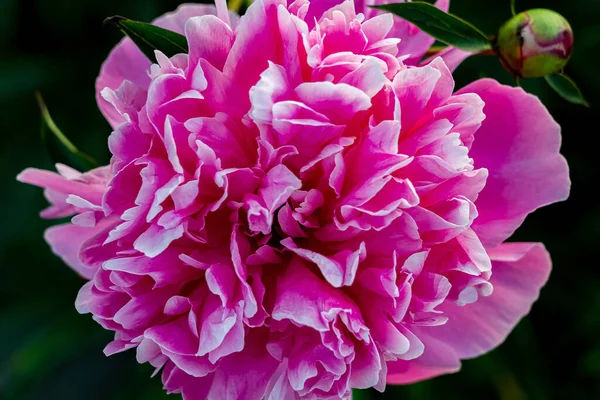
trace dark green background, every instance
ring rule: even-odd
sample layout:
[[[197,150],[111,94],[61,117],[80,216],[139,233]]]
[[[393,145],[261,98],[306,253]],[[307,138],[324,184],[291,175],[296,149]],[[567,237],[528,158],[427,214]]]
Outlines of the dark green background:
[[[42,238],[43,229],[51,224],[38,218],[37,212],[46,205],[41,190],[17,183],[13,178],[25,167],[53,168],[39,137],[40,123],[33,92],[41,90],[59,127],[84,151],[105,162],[108,158],[106,139],[111,130],[97,110],[94,97],[94,81],[102,61],[120,36],[114,29],[102,27],[103,18],[117,14],[148,21],[178,6],[178,0],[0,0],[0,163],[1,185],[0,209],[0,399],[164,399],[159,378],[150,379],[151,367],[136,363],[133,351],[107,358],[101,352],[112,335],[94,323],[89,315],[79,316],[72,305],[82,281],[52,254]],[[553,274],[529,317],[524,320],[498,350],[476,360],[465,361],[462,372],[407,387],[389,387],[384,395],[373,394],[373,398],[444,399],[585,399],[600,398],[600,267],[597,262],[600,234],[600,206],[596,193],[599,182],[598,130],[599,111],[566,104],[539,80],[525,81],[525,88],[539,95],[563,128],[563,153],[571,165],[572,195],[567,202],[547,207],[529,217],[513,239],[545,242],[554,259]],[[518,2],[519,10],[542,6],[560,12],[572,23],[575,33],[575,52],[567,71],[580,85],[593,107],[600,104],[600,23],[600,0],[534,0]],[[510,14],[508,0],[453,0],[451,10],[491,34]],[[510,84],[511,80],[494,58],[479,57],[468,60],[457,71],[458,87],[481,76],[491,76]]]

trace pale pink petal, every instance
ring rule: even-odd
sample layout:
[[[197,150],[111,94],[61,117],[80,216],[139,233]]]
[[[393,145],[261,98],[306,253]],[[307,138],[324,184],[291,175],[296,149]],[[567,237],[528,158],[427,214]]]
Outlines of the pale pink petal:
[[[430,335],[451,346],[460,358],[472,358],[489,351],[501,344],[510,332],[524,316],[528,314],[533,304],[537,299],[541,288],[546,282],[550,274],[551,262],[549,255],[541,243],[506,243],[488,251],[492,262],[492,275],[490,282],[493,286],[493,293],[486,297],[480,297],[476,303],[460,306],[447,302],[439,307],[449,318],[446,324],[429,331]]]
[[[152,224],[145,232],[139,236],[134,245],[136,250],[143,252],[147,257],[155,257],[167,248],[171,242],[181,237],[184,232],[184,228],[180,225],[170,229],[165,229],[157,225]]]
[[[95,269],[87,266],[80,261],[79,257],[79,253],[82,246],[86,241],[97,234],[105,226],[98,226],[91,228],[82,227],[70,224],[65,224],[56,226],[47,229],[44,235],[45,239],[51,247],[53,252],[62,258],[64,262],[77,272],[78,274],[87,279],[92,279],[95,273]]]
[[[457,372],[461,365],[459,357],[451,347],[423,332],[414,329],[415,333],[424,344],[424,353],[417,359],[408,361],[402,360],[388,362],[387,384],[408,384],[432,378],[440,375]]]
[[[219,18],[213,15],[206,15],[190,18],[185,25],[185,32],[190,50],[189,57],[190,66],[196,64],[201,57],[213,65],[217,69],[222,70],[229,52],[233,43],[234,35],[230,26],[225,22]]]
[[[295,90],[299,100],[316,111],[329,116],[332,123],[341,125],[350,122],[357,112],[368,109],[371,105],[370,99],[365,93],[354,87],[346,84],[335,84],[328,82],[310,82],[299,85]]]
[[[410,68],[399,72],[394,78],[393,83],[395,91],[401,106],[402,113],[402,130],[408,134],[412,128],[416,125],[434,109],[449,98],[453,91],[454,87],[454,83],[451,74],[441,59],[436,59],[427,66]]]
[[[293,192],[301,188],[301,182],[287,167],[280,165],[270,170],[262,180],[261,187],[258,191],[257,195],[250,196],[246,202],[248,209],[248,222],[249,228],[253,231],[268,234],[271,230],[274,212],[287,201]]]
[[[339,83],[345,83],[355,87],[361,90],[366,94],[371,97],[375,96],[383,87],[388,82],[381,67],[381,61],[375,58],[369,58],[361,64],[359,68],[347,74]]]
[[[187,316],[183,316],[164,324],[151,327],[144,332],[144,337],[153,341],[161,347],[173,353],[183,355],[188,355],[195,354],[198,348],[198,339],[190,329]]]
[[[91,184],[80,179],[74,180],[70,180],[63,177],[58,174],[53,172],[29,168],[20,173],[17,177],[18,181],[62,193],[66,195],[74,194],[96,205],[100,205],[103,193],[103,185]]]
[[[273,108],[274,104],[282,100],[286,100],[290,93],[291,88],[287,78],[287,74],[284,68],[269,61],[268,67],[261,73],[260,78],[256,85],[251,88],[249,94],[252,107],[249,113],[251,118],[257,123],[270,123],[273,119]]]
[[[454,71],[465,59],[475,54],[471,52],[466,51],[450,46],[430,57],[422,61],[419,65],[426,65],[428,64],[438,57],[441,57],[445,63],[448,67],[450,71]]]

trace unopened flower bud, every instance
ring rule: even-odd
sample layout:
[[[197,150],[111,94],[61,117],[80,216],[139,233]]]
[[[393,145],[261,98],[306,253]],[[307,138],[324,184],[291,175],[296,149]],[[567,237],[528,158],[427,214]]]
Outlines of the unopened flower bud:
[[[573,43],[573,35],[571,27],[565,18],[553,11],[545,9],[532,9],[516,15],[501,27],[496,42],[497,50],[504,65],[510,72],[521,77],[541,77],[553,74],[562,70],[571,56]]]

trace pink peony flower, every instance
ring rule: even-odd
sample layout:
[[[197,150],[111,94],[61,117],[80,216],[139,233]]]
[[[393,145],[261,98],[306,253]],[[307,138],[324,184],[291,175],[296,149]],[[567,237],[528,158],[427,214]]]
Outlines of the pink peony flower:
[[[441,57],[425,65],[416,65],[433,40],[392,15],[373,12],[360,1],[257,0],[242,18],[227,13],[223,0],[216,7],[187,5],[155,22],[159,25],[186,34],[190,52],[169,58],[157,51],[157,64],[151,65],[127,38],[110,54],[98,80],[99,106],[115,130],[110,137],[111,165],[83,174],[58,165],[58,174],[28,168],[17,179],[45,188],[52,207],[41,215],[50,218],[74,215],[71,223],[48,229],[46,238],[55,253],[88,280],[78,295],[76,307],[116,334],[104,352],[108,355],[136,347],[138,361],[156,366],[169,393],[182,393],[185,399],[306,399],[349,398],[352,387],[384,389],[386,384],[408,383],[459,370],[460,360],[475,357],[496,347],[529,310],[550,272],[550,258],[539,243],[503,243],[535,208],[567,198],[569,190],[568,165],[559,153],[560,129],[536,97],[486,78],[455,92],[451,72]]]

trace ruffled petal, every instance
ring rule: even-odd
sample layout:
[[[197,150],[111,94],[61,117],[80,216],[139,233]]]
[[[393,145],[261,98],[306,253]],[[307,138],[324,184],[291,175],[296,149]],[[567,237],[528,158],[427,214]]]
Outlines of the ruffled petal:
[[[388,36],[398,38],[402,40],[398,47],[398,51],[399,55],[411,55],[404,62],[411,65],[416,65],[435,41],[435,39],[422,31],[412,24],[396,16],[394,16],[394,25]],[[372,5],[389,4],[389,0],[360,0],[355,2],[357,3],[357,12],[364,12],[368,18],[380,12],[367,7]],[[447,12],[450,4],[450,0],[437,0],[435,6],[443,11]],[[403,2],[406,0],[400,0],[396,2]]]
[[[143,90],[147,90],[150,83],[148,72],[152,63],[146,57],[129,38],[124,38],[112,51],[102,66],[99,76],[96,82],[96,98],[101,111],[113,128],[115,128],[125,121],[122,115],[106,100],[100,94],[104,88],[118,89],[124,81],[129,81]],[[154,20],[152,24],[183,34],[186,22],[192,17],[207,15],[216,15],[217,11],[214,6],[190,4],[184,4],[172,13],[168,13]]]

